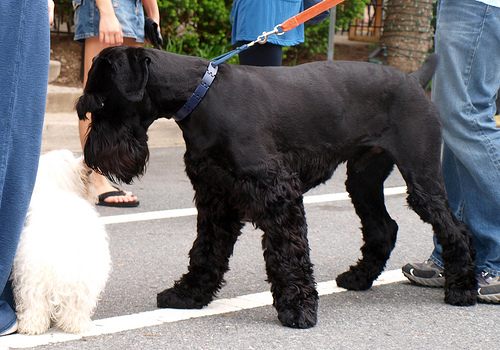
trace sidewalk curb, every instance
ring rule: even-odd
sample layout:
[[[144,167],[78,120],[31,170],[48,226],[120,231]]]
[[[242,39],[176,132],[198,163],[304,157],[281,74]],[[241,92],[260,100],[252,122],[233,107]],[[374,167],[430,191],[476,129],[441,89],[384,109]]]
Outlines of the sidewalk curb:
[[[47,90],[46,113],[65,113],[74,111],[75,104],[77,100],[82,94],[83,90],[80,88],[68,87],[60,86],[49,84]]]
[[[78,129],[78,118],[75,111],[67,113],[46,113],[44,123],[42,137],[42,153],[57,149],[68,149],[74,152],[81,152],[81,148]],[[147,133],[149,138],[148,145],[150,148],[183,146],[184,142],[181,131],[174,120],[159,119],[150,126]]]

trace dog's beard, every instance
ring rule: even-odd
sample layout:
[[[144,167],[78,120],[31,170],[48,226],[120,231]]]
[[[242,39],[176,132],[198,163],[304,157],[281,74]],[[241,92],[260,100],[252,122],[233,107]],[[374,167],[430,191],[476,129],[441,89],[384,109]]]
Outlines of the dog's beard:
[[[149,156],[149,150],[147,144],[147,137],[146,132],[142,127],[138,126],[131,128],[127,128],[123,126],[118,130],[111,130],[108,132],[100,126],[92,125],[84,148],[84,155],[86,164],[92,169],[98,173],[103,175],[115,182],[122,182],[128,184],[132,183],[133,179],[144,174]]]

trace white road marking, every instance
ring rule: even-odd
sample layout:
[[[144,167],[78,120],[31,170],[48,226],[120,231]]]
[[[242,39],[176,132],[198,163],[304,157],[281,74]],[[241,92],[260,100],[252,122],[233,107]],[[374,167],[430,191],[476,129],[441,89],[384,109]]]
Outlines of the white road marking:
[[[112,224],[133,222],[155,220],[189,216],[193,216],[197,214],[196,208],[186,208],[184,209],[177,209],[149,212],[101,217],[101,221],[105,224]],[[308,204],[348,200],[349,196],[347,192],[339,193],[308,196],[304,197],[304,203]],[[406,186],[386,188],[383,193],[387,196],[407,193],[406,189]]]
[[[58,330],[50,330],[43,335],[33,336],[18,334],[0,337],[0,349],[9,348],[26,348],[81,339],[87,337],[92,337],[148,327],[186,320],[223,314],[272,305],[273,300],[270,292],[261,292],[228,299],[219,299],[215,300],[203,309],[160,309],[128,315],[114,317],[93,321],[92,329],[86,333],[77,335],[64,333]],[[400,270],[390,270],[382,273],[373,285],[377,286],[400,282],[406,279]],[[347,291],[347,290],[336,286],[336,281],[318,282],[317,289],[320,296],[330,295]]]
[[[263,292],[226,299],[216,299],[205,308],[192,310],[186,309],[160,309],[128,315],[114,317],[93,321],[92,329],[88,332],[77,335],[64,333],[58,330],[51,330],[43,335],[33,336],[18,334],[0,337],[0,350],[7,348],[26,348],[81,339],[85,337],[91,337],[164,324],[195,318],[205,317],[265,306],[272,305],[272,297],[270,292]],[[196,215],[196,208],[186,208],[142,213],[100,217],[105,224],[112,224],[172,218]],[[322,195],[306,196],[303,202],[309,204],[346,200],[350,199],[347,193],[335,193]],[[382,285],[400,282],[406,279],[400,270],[384,271],[373,285]],[[317,289],[320,296],[346,292],[343,288],[337,287],[336,282],[332,281],[318,282]],[[388,188],[384,190],[385,195],[406,194],[406,186]]]

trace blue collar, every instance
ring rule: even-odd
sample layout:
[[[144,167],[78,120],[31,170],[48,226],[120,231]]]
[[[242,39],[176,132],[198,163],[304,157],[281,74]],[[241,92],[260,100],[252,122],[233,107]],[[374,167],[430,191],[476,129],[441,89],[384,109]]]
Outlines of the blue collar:
[[[201,101],[211,85],[214,80],[218,70],[218,65],[214,65],[210,62],[200,84],[186,103],[174,114],[172,118],[176,121],[181,121],[191,113],[198,105]]]
[[[257,42],[264,43],[267,41],[267,36],[273,32],[263,34],[262,38],[266,37],[264,41],[260,36],[258,40],[248,44],[245,44],[229,52],[212,59],[208,66],[200,84],[196,89],[190,98],[183,107],[174,114],[172,118],[176,121],[180,121],[189,115],[197,106],[199,104],[211,85],[217,73],[219,65],[235,55],[247,49]]]

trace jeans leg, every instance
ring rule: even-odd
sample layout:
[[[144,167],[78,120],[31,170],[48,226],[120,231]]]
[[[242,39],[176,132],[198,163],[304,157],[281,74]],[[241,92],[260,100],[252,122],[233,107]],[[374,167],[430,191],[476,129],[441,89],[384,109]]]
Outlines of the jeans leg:
[[[10,291],[7,282],[10,274],[15,253],[28,208],[35,180],[41,146],[41,137],[47,88],[50,47],[50,38],[47,0],[0,0],[0,30],[2,37],[0,44],[0,134],[0,292],[0,333],[9,328],[15,321],[15,315],[10,303]]]
[[[495,102],[500,83],[500,9],[472,0],[457,1],[449,0],[441,0],[438,7],[436,36],[435,41],[436,51],[440,59],[433,84],[433,98],[439,108],[443,122],[443,174],[451,206],[458,218],[468,225],[476,246],[478,272],[485,271],[500,276],[500,217],[497,212],[500,206],[500,129],[496,128],[494,117],[496,109]],[[431,258],[440,261],[441,248],[437,244]]]
[[[462,190],[457,171],[457,159],[446,144],[443,144],[442,157],[442,167],[443,177],[446,173],[446,185],[448,197],[451,209],[458,220],[464,221],[464,205],[461,194]],[[434,243],[435,247],[433,252],[431,255],[430,260],[443,269],[444,266],[441,255],[442,255],[442,247],[438,244],[435,235],[434,237]]]

